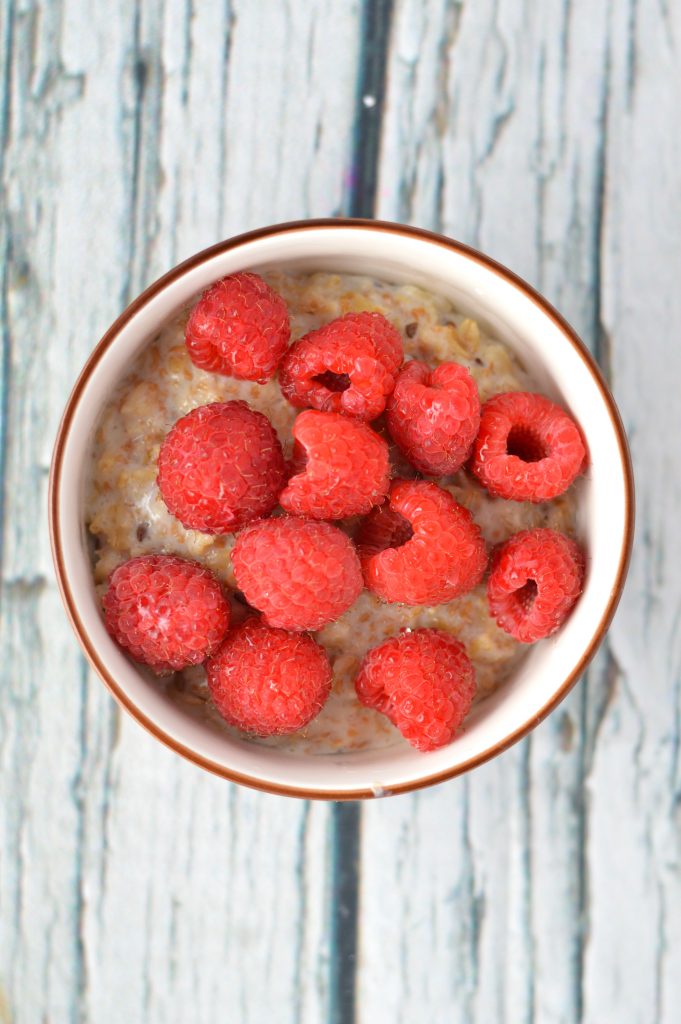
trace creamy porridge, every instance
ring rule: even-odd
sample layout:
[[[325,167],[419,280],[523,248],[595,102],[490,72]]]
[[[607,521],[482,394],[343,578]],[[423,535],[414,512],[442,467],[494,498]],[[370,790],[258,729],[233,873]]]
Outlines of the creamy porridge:
[[[156,486],[156,461],[161,443],[174,422],[193,408],[211,402],[241,399],[268,415],[289,455],[291,447],[291,426],[298,412],[282,396],[276,380],[260,385],[207,373],[193,365],[183,344],[187,310],[158,334],[142,353],[104,411],[95,435],[85,503],[85,520],[91,535],[95,581],[101,594],[112,569],[130,557],[160,551],[180,554],[205,564],[233,590],[235,586],[230,557],[234,536],[213,536],[186,529],[167,511]],[[420,608],[384,604],[366,590],[342,617],[315,634],[331,659],[334,677],[333,692],[321,714],[301,733],[254,742],[317,754],[406,743],[385,717],[359,704],[352,684],[365,651],[405,628],[431,627],[451,632],[463,642],[476,669],[479,701],[505,681],[527,649],[497,627],[488,614],[484,583],[473,590],[444,606]],[[348,312],[375,311],[383,313],[402,333],[405,356],[421,359],[433,366],[450,359],[467,366],[478,385],[481,402],[498,392],[538,390],[511,351],[503,344],[482,334],[475,322],[459,315],[448,300],[413,286],[386,284],[367,277],[321,273],[300,277],[270,272],[264,279],[285,298],[291,317],[292,340]],[[569,535],[575,531],[575,500],[573,488],[553,501],[537,505],[493,498],[464,471],[436,481],[472,512],[490,546],[521,530],[545,525]],[[161,686],[192,715],[210,719],[217,728],[236,735],[211,706],[202,668],[193,668],[149,684]],[[416,475],[393,449],[395,475]],[[239,594],[231,596],[234,622],[247,612]],[[352,533],[353,522],[344,525]]]

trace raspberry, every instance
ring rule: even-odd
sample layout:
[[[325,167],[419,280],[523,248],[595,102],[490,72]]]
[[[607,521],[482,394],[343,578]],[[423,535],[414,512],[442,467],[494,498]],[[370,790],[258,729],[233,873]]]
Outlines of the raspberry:
[[[480,481],[493,496],[520,501],[542,502],[556,497],[566,490],[583,469],[586,461],[586,451],[579,428],[561,408],[541,395],[522,392],[498,394],[486,402],[482,409],[480,428],[474,447],[471,469]]]
[[[215,534],[233,532],[248,522],[269,513],[277,503],[278,494],[285,480],[285,464],[280,442],[267,417],[240,401],[214,403],[196,408],[177,421],[164,440],[158,458],[158,485],[163,499],[170,512],[187,528]]]
[[[327,523],[292,517],[280,517],[253,523],[239,534],[231,555],[237,583],[249,604],[263,613],[269,625],[294,630],[316,630],[338,618],[358,597],[363,587],[360,564],[352,542],[341,530]]]
[[[339,414],[307,410],[296,418],[293,427],[294,442],[293,463],[296,472],[279,498],[281,506],[288,512],[317,519],[335,519],[365,514],[385,497],[389,487],[390,473],[388,447],[385,441],[364,423]]]
[[[500,627],[516,639],[524,643],[532,643],[555,633],[565,620],[582,590],[584,574],[584,557],[579,544],[559,533],[545,527],[529,531],[522,531],[514,535],[494,553],[487,591],[490,613]]]
[[[391,436],[409,462],[422,473],[437,476],[455,473],[467,459],[476,436],[480,421],[480,405],[477,388],[474,380],[466,368],[456,363],[443,363],[432,372],[423,362],[411,361],[404,366],[397,379],[395,388],[387,403],[387,425]]]
[[[107,629],[120,646],[126,649],[134,659],[147,665],[159,674],[166,674],[202,662],[219,647],[229,627],[230,609],[219,582],[208,569],[195,562],[174,556],[161,554],[140,556],[127,561],[114,570],[109,579],[109,587],[102,601]]]
[[[186,327],[185,340],[191,360],[202,369],[228,376],[263,383],[272,378],[289,342],[290,330],[288,311],[284,300],[258,275],[246,272],[234,274],[219,280],[204,292],[192,310]]]
[[[422,629],[412,632],[405,632],[370,650],[363,660],[355,685],[358,698],[364,704],[386,715],[413,747],[421,751],[433,750],[450,742],[469,710],[476,691],[475,671],[462,644],[448,633],[432,629]]]
[[[366,587],[386,601],[414,605],[432,605],[446,602],[471,589],[482,579],[487,562],[486,548],[482,536],[469,511],[459,505],[449,493],[432,482],[398,480],[393,482],[386,504],[374,510],[362,523],[357,539]]]
[[[206,666],[208,685],[215,706],[226,721],[244,731],[259,736],[281,735],[299,730],[309,723],[321,710],[330,692],[332,673],[326,653],[310,636],[271,627],[252,616],[231,632],[217,654],[208,661]]]
[[[376,312],[362,312],[360,313],[348,313],[334,322],[334,332],[336,337],[348,331],[348,324],[353,331],[369,339],[374,346],[377,356],[389,373],[395,374],[402,364],[404,356],[402,340],[400,333],[383,314]],[[331,324],[322,329],[328,332]]]
[[[342,412],[363,420],[372,420],[383,412],[387,396],[392,392],[396,373],[403,359],[401,338],[398,331],[380,313],[350,313],[306,335],[291,346],[281,363],[279,377],[283,395],[296,407],[312,407],[323,411]]]

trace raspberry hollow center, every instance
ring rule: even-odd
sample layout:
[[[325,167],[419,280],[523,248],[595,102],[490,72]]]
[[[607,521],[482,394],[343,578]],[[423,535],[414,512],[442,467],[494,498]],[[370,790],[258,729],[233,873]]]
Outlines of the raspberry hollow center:
[[[398,549],[412,539],[414,532],[411,523],[406,518],[386,504],[379,509],[362,524],[360,543],[365,552],[371,555],[376,555],[388,549]]]
[[[413,538],[414,533],[411,523],[404,516],[392,509],[386,509],[381,515],[376,518],[371,544],[375,553],[391,548],[400,548]]]
[[[414,534],[413,528],[410,522],[399,513],[395,513],[389,536],[389,542],[385,547],[399,548],[411,540]]]
[[[516,599],[520,605],[524,613],[528,613],[531,609],[537,596],[538,590],[536,582],[532,579],[528,579],[524,586],[518,589],[515,594]]]
[[[530,429],[524,426],[513,426],[509,433],[506,446],[508,455],[516,457],[527,463],[539,462],[550,454],[547,446],[541,438]]]
[[[349,389],[351,385],[351,380],[348,374],[344,373],[340,374],[334,373],[333,371],[327,370],[320,374],[313,377],[313,381],[320,384],[328,390],[335,393],[341,393]]]
[[[306,448],[296,440],[293,447],[290,463],[290,476],[301,474],[306,471],[308,462],[308,454]]]

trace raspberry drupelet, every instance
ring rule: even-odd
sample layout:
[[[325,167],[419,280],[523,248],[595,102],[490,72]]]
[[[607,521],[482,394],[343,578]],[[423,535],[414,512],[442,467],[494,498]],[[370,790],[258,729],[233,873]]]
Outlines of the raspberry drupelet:
[[[208,685],[213,702],[225,721],[249,733],[261,737],[291,733],[303,728],[320,712],[330,693],[332,675],[329,661],[324,649],[305,633],[294,633],[269,626],[258,617],[250,617],[230,633],[218,651],[206,664]]]
[[[490,613],[500,627],[520,642],[532,643],[555,633],[566,619],[582,590],[584,575],[584,555],[578,543],[548,527],[516,533],[493,554],[491,571],[487,589]]]
[[[451,495],[436,484],[424,481],[395,480],[392,485],[386,503],[373,511],[361,524],[357,540],[366,587],[385,601],[415,605],[434,605],[450,601],[480,583],[487,564],[486,547],[480,531],[469,511],[457,503]]]
[[[272,378],[287,347],[290,337],[289,313],[284,300],[260,277],[254,273],[240,272],[226,277],[216,282],[204,292],[192,310],[185,330],[185,342],[191,359],[199,368],[239,379],[251,380],[263,383]]]
[[[102,601],[107,629],[120,646],[127,650],[134,659],[147,665],[158,674],[167,674],[202,662],[219,647],[228,629],[231,610],[219,582],[207,568],[184,558],[163,554],[137,556],[117,567],[110,576],[108,589]]]
[[[274,429],[266,416],[252,409],[242,400],[199,406],[177,421],[164,440],[158,458],[158,487],[168,510],[187,528],[213,534],[234,532],[246,523],[269,513],[277,503],[278,495],[284,483],[286,467],[280,442]]]
[[[358,698],[364,704],[386,715],[413,747],[421,751],[433,750],[450,742],[470,709],[476,691],[475,670],[462,644],[452,636],[440,630],[422,629],[401,633],[369,651],[362,662],[355,684]]]
[[[471,461],[471,470],[493,496],[519,501],[541,502],[553,499],[563,493],[584,469],[587,453],[579,428],[565,411],[542,395],[525,392],[511,392],[495,395],[483,405],[480,426]]]

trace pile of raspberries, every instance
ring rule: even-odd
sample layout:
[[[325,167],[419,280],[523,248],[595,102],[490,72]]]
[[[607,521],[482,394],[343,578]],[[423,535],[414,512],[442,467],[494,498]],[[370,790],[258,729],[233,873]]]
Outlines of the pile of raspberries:
[[[212,701],[227,722],[255,736],[277,735],[301,729],[321,710],[331,690],[332,674],[327,654],[310,634],[343,615],[365,587],[385,602],[428,606],[450,601],[480,583],[490,562],[482,535],[469,511],[428,477],[448,476],[465,465],[491,495],[509,500],[543,502],[562,494],[585,467],[586,449],[578,427],[560,407],[536,393],[498,393],[481,407],[476,384],[465,366],[446,362],[433,369],[418,360],[404,362],[401,334],[381,313],[348,313],[290,344],[289,316],[284,300],[254,273],[236,273],[217,282],[201,295],[186,325],[186,346],[195,365],[214,373],[265,383],[277,372],[282,394],[301,411],[293,425],[294,446],[289,462],[267,417],[240,400],[199,406],[177,421],[165,438],[158,459],[158,487],[168,510],[187,528],[213,534],[237,533],[232,559],[236,581],[253,614],[230,630],[230,605],[223,586],[209,570],[196,562],[163,553],[136,557],[114,569],[102,604],[111,636],[135,658],[161,675],[204,662]],[[367,652],[355,681],[358,700],[386,715],[416,749],[430,751],[451,741],[476,695],[475,672],[462,644],[444,631],[421,629],[401,633]],[[492,553],[487,589],[490,613],[503,630],[525,644],[552,635],[564,621],[582,589],[585,559],[576,542],[548,528],[519,532]],[[391,478],[388,436],[414,470],[412,479]],[[382,415],[380,432],[369,425]]]

